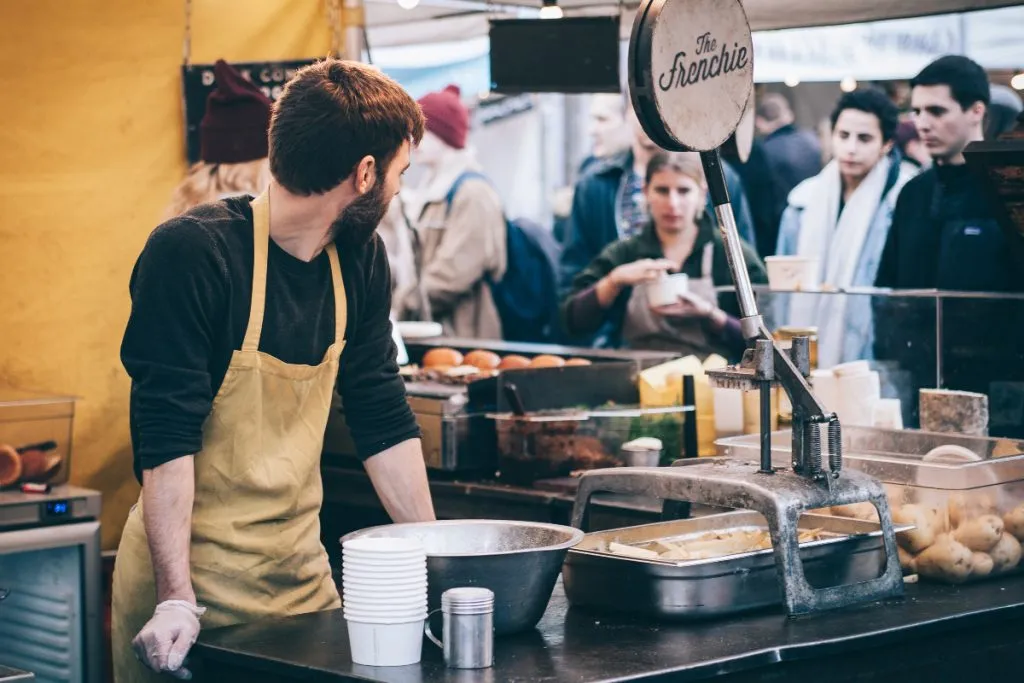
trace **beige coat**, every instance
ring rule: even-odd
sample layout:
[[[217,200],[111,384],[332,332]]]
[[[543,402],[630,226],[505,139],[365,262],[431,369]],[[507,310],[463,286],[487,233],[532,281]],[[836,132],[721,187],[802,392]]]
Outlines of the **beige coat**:
[[[439,168],[418,191],[410,192],[410,217],[419,216],[415,225],[422,250],[419,283],[429,303],[430,314],[422,317],[442,323],[446,335],[484,339],[502,339],[502,331],[499,315],[486,280],[487,275],[498,281],[505,273],[507,261],[505,218],[500,198],[488,182],[478,178],[465,179],[448,208],[446,196],[460,174],[478,169],[471,150],[451,151]],[[415,291],[404,297],[405,310],[415,310],[419,307]]]

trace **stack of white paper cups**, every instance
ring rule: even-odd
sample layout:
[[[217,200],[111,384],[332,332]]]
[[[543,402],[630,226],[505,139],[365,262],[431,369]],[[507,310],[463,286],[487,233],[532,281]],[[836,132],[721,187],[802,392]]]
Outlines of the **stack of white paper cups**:
[[[426,556],[422,545],[415,540],[394,538],[356,538],[343,543],[343,602],[353,663],[372,666],[401,666],[418,663],[421,658],[424,624],[427,614],[427,583]]]

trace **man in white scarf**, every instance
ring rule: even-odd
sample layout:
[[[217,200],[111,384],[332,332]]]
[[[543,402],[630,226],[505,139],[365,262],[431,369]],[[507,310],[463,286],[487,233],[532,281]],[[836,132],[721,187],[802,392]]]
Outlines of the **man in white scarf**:
[[[882,91],[864,89],[842,95],[831,117],[833,160],[817,175],[794,187],[781,222],[777,254],[815,257],[820,264],[820,282],[829,289],[842,290],[873,285],[892,219],[892,211],[901,188],[917,172],[892,151],[898,122],[898,109]],[[824,368],[849,360],[869,358],[871,345],[871,312],[869,296],[837,294],[800,294],[784,297],[777,309],[780,324],[818,327],[818,364]]]

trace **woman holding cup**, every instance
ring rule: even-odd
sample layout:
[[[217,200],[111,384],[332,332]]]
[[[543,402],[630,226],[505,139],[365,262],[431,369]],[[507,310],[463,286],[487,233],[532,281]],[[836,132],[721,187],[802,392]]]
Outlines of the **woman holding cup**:
[[[734,292],[716,293],[715,287],[733,285],[724,245],[705,209],[707,187],[698,155],[692,153],[661,153],[654,156],[647,167],[644,190],[650,221],[638,235],[610,244],[576,279],[562,306],[563,322],[569,335],[591,335],[606,327],[605,345],[650,350],[665,350],[705,357],[713,353],[736,359],[745,346],[737,317],[738,307]],[[763,265],[753,249],[744,244],[748,272],[753,283],[764,283],[767,279]]]

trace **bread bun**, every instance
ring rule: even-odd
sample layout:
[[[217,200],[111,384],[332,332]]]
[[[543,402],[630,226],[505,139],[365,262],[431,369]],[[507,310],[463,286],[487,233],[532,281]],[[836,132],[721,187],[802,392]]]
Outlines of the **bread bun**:
[[[5,444],[0,444],[0,487],[5,487],[14,484],[21,478],[22,472],[22,459],[14,448]]]
[[[463,360],[462,365],[473,366],[482,370],[493,370],[499,368],[502,359],[496,354],[490,351],[482,350],[473,350],[467,354]]]
[[[565,366],[589,366],[593,363],[589,360],[581,358],[571,358],[565,362]]]
[[[549,355],[540,355],[533,358],[530,364],[530,368],[550,368],[563,367],[565,364],[565,360],[559,356]]]
[[[502,358],[498,367],[499,370],[507,370],[522,369],[530,367],[530,360],[524,356],[512,354]]]
[[[435,368],[441,366],[455,367],[462,364],[463,360],[463,356],[459,351],[449,348],[442,347],[429,350],[424,356],[422,360],[422,366],[425,368]]]

